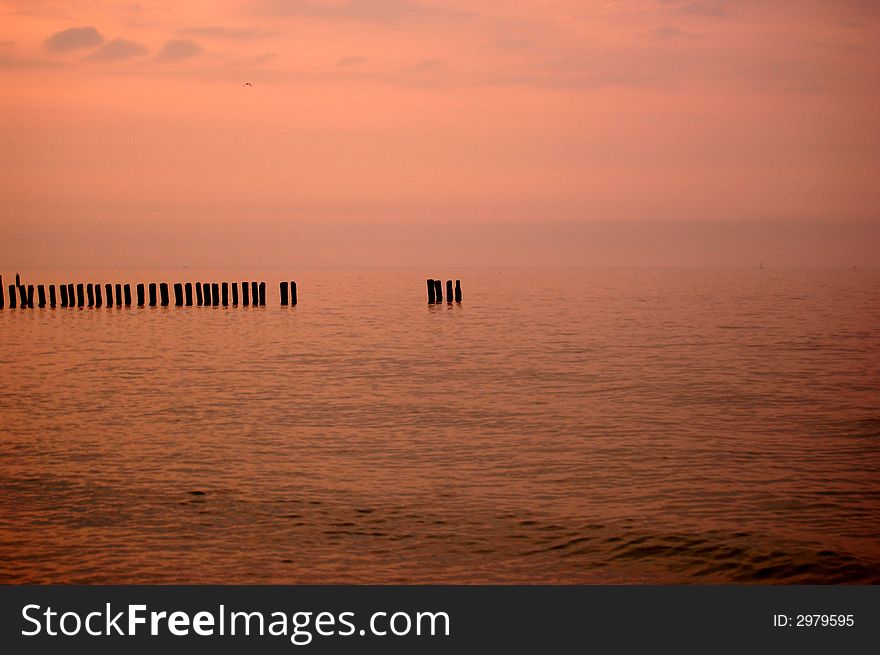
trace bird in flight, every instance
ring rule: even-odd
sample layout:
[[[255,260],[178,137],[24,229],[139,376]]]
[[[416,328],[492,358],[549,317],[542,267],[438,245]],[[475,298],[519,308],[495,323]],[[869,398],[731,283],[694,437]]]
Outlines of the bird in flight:
[[[249,82],[245,82],[243,86],[245,86],[249,87],[254,86]]]

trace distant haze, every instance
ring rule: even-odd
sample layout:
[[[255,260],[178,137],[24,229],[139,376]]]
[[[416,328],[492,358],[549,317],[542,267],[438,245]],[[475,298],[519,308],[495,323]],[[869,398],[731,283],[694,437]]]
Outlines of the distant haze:
[[[636,0],[611,3],[393,0],[220,0],[213,2],[72,3],[14,0],[0,2],[0,267],[205,266],[549,266],[793,266],[877,266],[880,256],[880,3],[857,0]]]

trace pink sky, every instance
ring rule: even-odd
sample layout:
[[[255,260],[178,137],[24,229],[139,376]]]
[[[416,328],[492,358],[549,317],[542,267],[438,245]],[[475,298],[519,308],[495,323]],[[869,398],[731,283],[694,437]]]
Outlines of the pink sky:
[[[270,263],[274,265],[419,264],[751,265],[757,258],[784,264],[877,265],[880,238],[880,3],[869,0],[636,0],[623,2],[364,0],[214,0],[210,2],[64,2],[0,0],[0,203],[0,256],[6,267]]]

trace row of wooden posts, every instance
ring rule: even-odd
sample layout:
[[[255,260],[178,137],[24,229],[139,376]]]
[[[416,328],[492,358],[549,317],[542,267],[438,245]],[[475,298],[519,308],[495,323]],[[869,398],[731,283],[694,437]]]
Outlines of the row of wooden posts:
[[[428,303],[443,303],[443,298],[442,285],[441,280],[427,279],[427,285]],[[462,299],[460,280],[455,280],[454,290],[452,280],[446,280],[446,297],[448,303],[452,303],[454,298],[455,302],[460,303]]]
[[[34,293],[36,288],[36,306],[42,308],[48,306],[54,308],[60,299],[60,307],[111,307],[114,303],[114,284],[60,284],[56,296],[56,285],[48,285],[48,299],[46,285],[23,285],[16,275],[16,285],[9,285],[9,308],[34,308]],[[173,283],[174,306],[226,306],[239,304],[239,283],[228,283]],[[169,287],[167,283],[140,283],[135,286],[137,306],[166,306],[170,304]],[[266,305],[266,282],[241,282],[241,305]],[[297,305],[296,281],[279,283],[281,305]],[[132,290],[130,284],[115,284],[115,305],[128,307],[132,305]],[[0,275],[0,309],[5,308],[4,286]]]

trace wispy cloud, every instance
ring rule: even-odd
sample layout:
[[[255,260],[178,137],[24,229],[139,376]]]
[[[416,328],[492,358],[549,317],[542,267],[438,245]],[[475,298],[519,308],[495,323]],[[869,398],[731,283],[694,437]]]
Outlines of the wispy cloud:
[[[247,28],[213,25],[208,25],[204,26],[196,26],[178,29],[175,33],[185,36],[191,36],[227,40],[255,40],[277,35],[279,32],[256,27],[245,27]]]
[[[87,57],[88,60],[106,62],[123,60],[144,55],[148,53],[148,47],[133,41],[118,38],[109,41],[96,51]]]
[[[367,58],[360,56],[347,56],[342,58],[337,61],[337,65],[341,67],[348,67],[357,66],[363,64],[367,62]]]
[[[202,47],[193,41],[181,39],[174,39],[166,42],[159,53],[157,59],[165,61],[175,61],[193,57],[202,52]]]
[[[47,51],[55,53],[61,53],[81,49],[94,48],[104,43],[104,38],[96,28],[87,25],[87,27],[73,28],[54,33],[46,40],[45,45]]]
[[[261,0],[257,5],[257,11],[265,15],[296,16],[331,20],[394,23],[407,20],[428,19],[458,19],[472,16],[471,12],[455,8],[423,3],[412,0],[347,0],[343,2],[329,2],[322,0]]]

